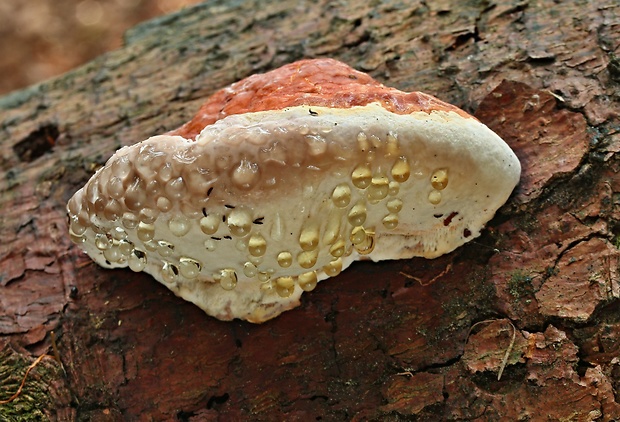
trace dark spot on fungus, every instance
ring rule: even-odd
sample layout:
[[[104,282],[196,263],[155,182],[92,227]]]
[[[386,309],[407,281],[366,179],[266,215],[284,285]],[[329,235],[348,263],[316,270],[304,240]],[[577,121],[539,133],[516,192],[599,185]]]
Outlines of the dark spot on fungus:
[[[225,239],[230,240],[233,238],[231,236],[227,235],[226,235],[222,237]]]
[[[258,217],[260,218],[256,218],[253,222],[253,224],[255,224],[259,225],[263,224],[264,217]]]
[[[210,187],[207,192],[207,196],[210,196],[214,188],[212,187]]]
[[[74,299],[76,299],[78,294],[78,289],[75,285],[71,285],[70,288],[69,294],[69,298]]]
[[[443,214],[435,214],[433,215],[434,217],[439,219],[439,218],[443,217]]]
[[[229,209],[233,209],[236,207],[231,205],[226,204],[224,206]]]
[[[463,232],[463,237],[468,238],[466,237],[470,237],[472,233],[471,232],[469,229],[465,228]]]
[[[444,226],[448,226],[451,222],[453,218],[457,215],[458,215],[458,212],[452,212],[449,216],[445,218],[443,222]]]
[[[222,239],[219,237],[217,237],[211,236],[211,239],[219,241],[220,240]]]
[[[202,209],[202,213],[204,217],[208,217],[207,216],[206,208],[203,207]]]
[[[309,109],[309,114],[312,116],[318,116],[318,113],[314,111],[311,109]]]

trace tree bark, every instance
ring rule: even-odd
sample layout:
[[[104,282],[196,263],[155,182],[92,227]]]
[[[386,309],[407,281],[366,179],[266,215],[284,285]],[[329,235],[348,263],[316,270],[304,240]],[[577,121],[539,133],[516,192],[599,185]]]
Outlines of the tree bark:
[[[64,420],[535,420],[611,421],[620,419],[620,285],[619,280],[620,152],[620,7],[613,1],[514,0],[481,2],[434,1],[334,2],[229,1],[215,0],[139,26],[126,35],[126,46],[62,77],[1,98],[0,208],[0,400],[10,397],[33,358],[56,347],[62,365],[48,358],[32,370],[19,398],[0,407],[6,419],[28,416]],[[302,306],[262,325],[217,321],[169,292],[145,274],[99,268],[72,244],[67,233],[65,202],[117,148],[175,128],[188,120],[210,93],[241,78],[303,58],[328,56],[339,59],[391,86],[407,91],[422,90],[468,110],[503,137],[518,154],[524,170],[520,185],[478,240],[435,260],[417,259],[377,263],[358,263],[303,297]],[[19,407],[30,398],[39,408]]]

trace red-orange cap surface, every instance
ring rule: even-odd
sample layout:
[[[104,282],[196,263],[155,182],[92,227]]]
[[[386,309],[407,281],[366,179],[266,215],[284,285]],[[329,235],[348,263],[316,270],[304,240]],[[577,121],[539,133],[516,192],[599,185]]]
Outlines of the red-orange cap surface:
[[[453,111],[465,116],[473,118],[458,108],[429,95],[419,92],[406,93],[383,85],[368,75],[358,71],[343,63],[333,59],[306,59],[286,65],[266,73],[253,75],[218,91],[209,98],[191,121],[171,133],[192,139],[201,132],[204,127],[229,115],[271,110],[278,110],[289,107],[303,105],[336,108],[349,108],[355,106],[362,106],[375,102],[380,103],[386,110],[398,114],[408,114],[419,111],[429,112],[434,110]]]

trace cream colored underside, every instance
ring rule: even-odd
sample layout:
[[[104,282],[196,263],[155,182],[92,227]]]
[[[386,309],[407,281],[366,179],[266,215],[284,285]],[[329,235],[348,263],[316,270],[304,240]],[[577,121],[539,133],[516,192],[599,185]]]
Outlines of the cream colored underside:
[[[158,136],[118,151],[73,199],[69,206],[75,240],[100,266],[123,267],[145,254],[144,270],[179,295],[220,319],[242,318],[255,322],[264,321],[298,305],[302,290],[298,276],[313,273],[319,281],[360,259],[385,260],[420,256],[431,258],[450,252],[475,237],[509,196],[519,179],[520,165],[515,155],[501,139],[480,122],[451,112],[417,113],[399,116],[373,104],[342,110],[302,106],[283,110],[230,116],[204,129],[195,142],[171,136]],[[122,216],[114,219],[105,210],[122,205]],[[233,272],[238,281],[232,290],[223,289]],[[140,210],[134,210],[139,188],[144,189]],[[95,240],[104,237],[111,239],[105,250]],[[109,248],[120,248],[124,253],[112,254]],[[135,227],[129,222],[143,219],[143,223]],[[336,248],[342,242],[344,254]]]

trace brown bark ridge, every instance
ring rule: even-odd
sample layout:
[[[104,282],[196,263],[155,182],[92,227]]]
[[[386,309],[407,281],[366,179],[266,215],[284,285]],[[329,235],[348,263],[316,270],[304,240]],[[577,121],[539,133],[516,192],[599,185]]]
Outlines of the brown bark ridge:
[[[620,419],[620,224],[620,105],[620,7],[615,1],[458,1],[304,2],[214,0],[137,27],[126,35],[126,46],[64,76],[0,98],[0,208],[0,401],[13,394],[26,367],[41,353],[52,353],[51,330],[62,366],[52,359],[45,359],[29,373],[21,396],[0,408],[2,420],[218,420],[532,420],[611,421]],[[176,297],[145,274],[99,268],[69,242],[64,203],[117,148],[175,128],[188,120],[208,94],[236,80],[302,58],[335,57],[399,90],[427,92],[472,112],[504,138],[520,157],[524,169],[521,184],[480,238],[442,258],[356,264],[303,297],[302,306],[262,325],[217,321]]]

